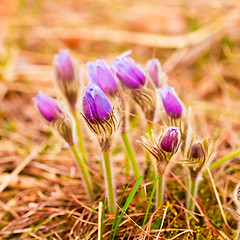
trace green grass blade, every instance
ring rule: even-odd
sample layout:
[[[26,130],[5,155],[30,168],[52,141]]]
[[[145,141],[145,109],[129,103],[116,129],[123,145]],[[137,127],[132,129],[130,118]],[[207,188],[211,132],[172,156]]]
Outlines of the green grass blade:
[[[230,160],[235,157],[239,155],[240,155],[240,149],[237,149],[237,150],[229,154],[224,157],[219,159],[210,165],[210,170],[212,171],[219,166],[229,160]]]
[[[213,144],[210,152],[209,157],[210,158],[214,151],[216,144],[216,143],[220,136],[222,131],[222,129],[221,127],[218,131],[216,136],[213,142]]]
[[[158,182],[159,176],[159,174],[158,174],[154,182],[153,188],[150,196],[149,201],[145,215],[144,220],[142,225],[142,229],[143,228],[147,220],[148,215],[152,201],[156,188]]]
[[[114,233],[112,239],[113,240],[115,239],[115,237],[118,227],[122,220],[124,214],[128,208],[134,196],[135,195],[138,188],[142,181],[142,175],[137,181],[132,190],[123,207],[122,211],[118,220],[115,226]]]
[[[111,234],[109,239],[111,239],[112,233],[113,233],[113,229],[114,229],[117,222],[117,218],[119,213],[119,208],[117,208],[117,209],[114,220],[113,219],[113,223],[111,229]],[[125,194],[129,186],[129,183],[127,186],[123,186],[123,190],[119,201],[118,203],[119,207],[121,205]]]
[[[104,200],[102,213],[101,220],[101,224],[100,235],[100,239],[102,240],[103,230],[103,226],[105,218],[105,210],[107,203],[107,199],[105,198]]]

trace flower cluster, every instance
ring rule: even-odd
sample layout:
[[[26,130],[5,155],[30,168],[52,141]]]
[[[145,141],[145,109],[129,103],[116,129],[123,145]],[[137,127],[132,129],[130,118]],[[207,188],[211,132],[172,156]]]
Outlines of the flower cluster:
[[[61,50],[55,57],[54,63],[55,75],[55,79],[59,88],[67,103],[69,111],[65,108],[60,107],[57,101],[39,91],[38,95],[34,98],[37,108],[45,121],[59,133],[69,145],[78,163],[84,179],[90,200],[93,200],[93,195],[91,183],[89,179],[87,155],[84,144],[84,138],[82,135],[80,121],[85,121],[90,130],[94,133],[98,141],[103,154],[104,162],[106,187],[108,196],[109,212],[113,213],[116,207],[115,202],[114,186],[112,178],[110,159],[110,153],[113,140],[120,125],[121,127],[120,133],[124,144],[125,150],[132,166],[136,180],[140,179],[141,173],[131,145],[127,135],[126,105],[133,101],[139,106],[144,115],[146,123],[148,126],[148,135],[138,142],[149,152],[148,157],[150,159],[150,154],[154,157],[153,166],[156,162],[156,174],[160,175],[158,187],[158,205],[162,204],[163,197],[164,181],[166,175],[169,171],[179,150],[181,145],[186,145],[186,133],[187,127],[182,129],[182,122],[186,123],[185,107],[175,91],[172,87],[166,84],[162,77],[164,74],[159,61],[155,59],[150,60],[145,69],[136,63],[131,56],[131,52],[128,51],[115,58],[112,64],[108,64],[105,60],[101,59],[86,64],[89,70],[88,77],[89,81],[84,90],[83,96],[79,97],[80,88],[83,86],[78,69],[77,61],[71,56],[67,50]],[[189,171],[189,176],[193,182],[196,180],[208,160],[208,143],[199,141],[192,141],[188,148],[186,155],[187,159],[186,165]],[[161,103],[164,113],[161,111],[163,123],[162,130],[158,139],[156,141],[153,132],[153,123],[157,108],[157,98],[161,99]],[[141,197],[145,198],[145,192],[140,190]],[[78,112],[82,115],[81,120],[78,117]],[[72,137],[77,135],[77,141]],[[74,146],[78,140],[78,147]],[[78,134],[73,134],[75,129]],[[131,101],[126,101],[130,99],[124,96],[130,97]],[[77,103],[81,100],[81,104]]]

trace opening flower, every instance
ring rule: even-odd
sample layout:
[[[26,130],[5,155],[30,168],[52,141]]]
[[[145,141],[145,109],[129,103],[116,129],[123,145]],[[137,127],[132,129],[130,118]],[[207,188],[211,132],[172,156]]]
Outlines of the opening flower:
[[[168,115],[173,118],[179,118],[182,116],[183,112],[183,105],[181,101],[178,97],[176,93],[173,88],[174,87],[171,87],[166,84],[165,84],[163,88],[161,88],[157,89],[161,97],[163,105],[167,114]]]
[[[109,119],[112,109],[111,105],[106,96],[100,88],[95,85],[91,82],[89,82],[86,88],[85,93],[83,97],[83,111],[86,118],[93,124],[99,122],[97,121],[104,122]]]
[[[145,84],[146,80],[146,78],[144,74],[138,66],[136,65],[134,60],[130,57],[131,51],[127,51],[118,57],[116,57],[112,66],[112,68],[123,85],[128,88],[133,89],[141,88]]]
[[[55,120],[58,115],[62,113],[62,112],[60,108],[54,99],[44,94],[40,91],[39,92],[37,96],[38,97],[33,98],[34,102],[35,102],[38,109],[42,116],[49,122],[51,122]]]
[[[152,59],[148,61],[147,68],[148,73],[150,78],[156,87],[159,86],[161,78],[161,67],[160,63],[158,59]]]
[[[80,86],[80,84],[77,67],[75,63],[71,57],[68,51],[69,50],[61,50],[55,57],[54,63],[55,71],[55,76],[59,87],[64,96],[66,97],[72,109],[75,109],[76,104],[78,95],[78,91]]]
[[[90,71],[89,70],[89,75],[91,79],[92,82],[100,88],[104,93],[112,95],[117,91],[117,84],[112,72],[111,71],[108,65],[105,60],[98,60],[95,62],[88,62],[87,65]]]

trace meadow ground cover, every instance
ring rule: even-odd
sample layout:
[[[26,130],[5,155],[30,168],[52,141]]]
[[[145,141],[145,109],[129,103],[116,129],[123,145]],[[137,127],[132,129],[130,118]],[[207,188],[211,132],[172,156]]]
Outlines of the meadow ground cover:
[[[1,13],[0,60],[0,204],[0,236],[4,239],[239,239],[239,188],[240,174],[239,123],[240,119],[239,88],[239,43],[240,5],[234,1],[209,3],[196,1],[190,4],[174,1],[168,4],[155,1],[128,2],[82,1],[78,3],[73,1],[32,1],[4,2],[0,8]]]

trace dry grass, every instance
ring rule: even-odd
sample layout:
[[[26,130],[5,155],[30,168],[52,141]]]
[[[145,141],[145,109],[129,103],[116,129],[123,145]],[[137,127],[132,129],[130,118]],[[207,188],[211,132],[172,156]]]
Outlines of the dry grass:
[[[224,156],[239,147],[240,131],[240,50],[239,46],[240,40],[240,6],[238,1],[180,1],[110,1],[59,1],[55,0],[47,1],[42,0],[10,1],[2,0],[0,8],[0,154],[0,238],[13,239],[97,239],[98,229],[98,203],[104,200],[104,186],[99,154],[95,147],[95,142],[87,131],[85,135],[89,151],[90,167],[95,179],[96,201],[88,205],[81,183],[80,175],[72,157],[64,146],[40,120],[36,113],[32,99],[39,89],[54,96],[58,96],[58,91],[52,86],[52,67],[53,55],[60,49],[69,47],[82,64],[97,58],[105,58],[110,61],[122,51],[132,49],[134,58],[144,66],[148,59],[154,56],[160,59],[164,70],[185,104],[193,107],[196,131],[202,137],[208,136],[216,129],[222,129],[215,151],[214,159]],[[186,213],[181,196],[185,192],[181,185],[181,172],[169,176],[167,193],[169,201],[163,209],[152,210],[143,231],[141,225],[145,213],[144,208],[138,200],[134,199],[124,217],[117,234],[118,239],[167,239],[164,234],[173,231],[171,239],[185,239],[189,232],[189,239],[194,239],[191,234],[198,230],[191,228],[191,223],[185,221]],[[232,207],[232,189],[240,180],[240,161],[238,157],[220,166],[212,173],[224,208]],[[216,239],[232,239],[232,230],[224,224],[218,225],[220,221],[213,221],[209,215],[208,207],[204,201],[215,196],[211,185],[204,179],[204,187],[200,195],[198,208],[199,212],[196,216],[208,230],[212,231]],[[129,193],[134,183],[133,178],[127,179],[123,178],[124,170],[124,153],[118,152],[120,141],[116,140],[114,159],[118,198],[120,197],[123,185],[130,183]],[[105,215],[103,239],[109,238],[113,216]],[[142,149],[134,143],[143,172],[145,168]],[[143,133],[132,129],[131,139],[139,139]],[[228,215],[231,228],[236,227],[232,218]],[[150,224],[154,222],[161,223],[156,229]],[[175,221],[181,224],[184,228],[174,226]],[[175,191],[180,191],[180,195],[172,196]],[[152,183],[147,182],[146,186],[151,189]],[[205,190],[209,192],[210,196],[205,196]],[[158,121],[153,124],[158,127]]]

